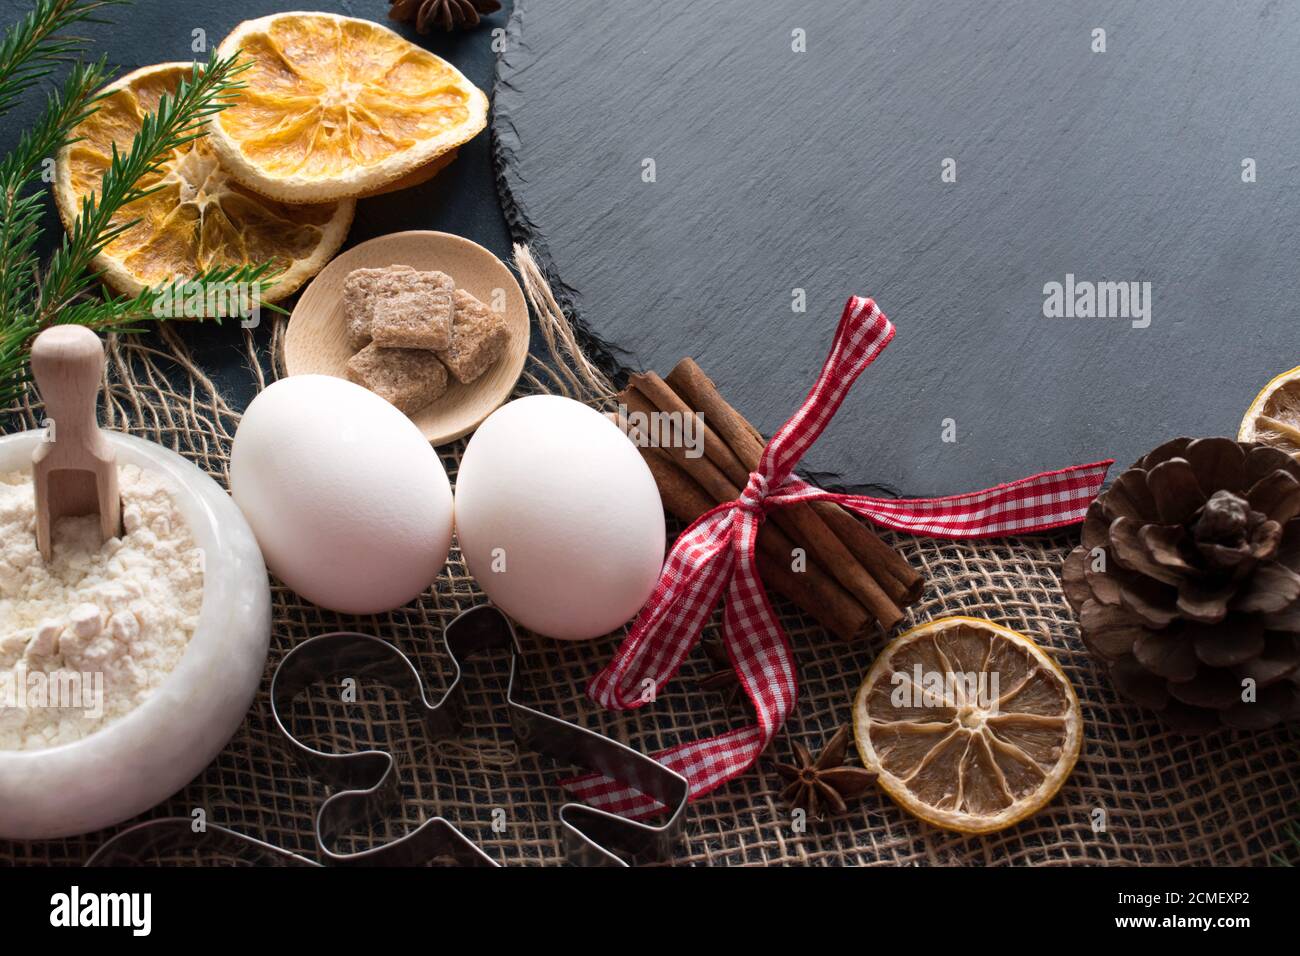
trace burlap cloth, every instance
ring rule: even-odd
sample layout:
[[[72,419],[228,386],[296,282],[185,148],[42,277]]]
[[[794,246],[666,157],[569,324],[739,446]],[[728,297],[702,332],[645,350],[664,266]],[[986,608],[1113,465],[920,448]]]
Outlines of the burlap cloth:
[[[1155,719],[1119,700],[1080,642],[1077,625],[1060,592],[1059,565],[1075,538],[1068,534],[960,544],[897,536],[891,540],[927,578],[927,589],[904,626],[950,613],[983,616],[1032,636],[1055,656],[1079,693],[1086,729],[1084,749],[1072,776],[1049,807],[1017,827],[984,838],[965,838],[919,823],[875,790],[846,814],[795,832],[778,794],[781,784],[767,754],[752,770],[691,805],[676,863],[722,865],[765,864],[1263,864],[1297,857],[1288,822],[1297,815],[1300,735],[1294,727],[1254,735],[1223,731],[1201,738],[1165,733]],[[562,774],[544,758],[516,750],[501,702],[507,660],[500,654],[469,666],[469,731],[461,741],[429,745],[417,717],[392,704],[340,705],[320,695],[304,698],[293,719],[301,737],[332,749],[381,744],[399,756],[405,800],[398,811],[352,841],[354,849],[396,835],[439,813],[454,821],[502,864],[555,864],[562,859],[556,812],[565,798],[556,781]],[[455,549],[446,570],[422,601],[385,616],[356,619],[322,611],[276,584],[270,656],[259,697],[234,739],[197,780],[146,816],[185,815],[200,807],[209,819],[294,851],[313,855],[312,819],[327,791],[302,773],[283,749],[271,723],[267,693],[271,673],[286,651],[308,636],[349,628],[382,636],[419,660],[431,687],[440,688],[448,672],[439,629],[459,612],[485,600]],[[225,485],[232,437],[239,420],[174,332],[164,327],[146,335],[111,339],[106,409],[108,424],[177,450]],[[617,737],[646,752],[747,722],[746,705],[697,688],[696,680],[712,668],[699,650],[654,706],[626,714],[604,713],[583,696],[587,680],[608,658],[619,637],[571,645],[523,634],[522,697],[526,702]],[[851,644],[834,639],[787,606],[781,612],[797,658],[802,688],[797,710],[772,747],[778,759],[787,759],[796,738],[816,750],[850,714],[853,693],[886,637],[879,632]],[[522,269],[536,319],[533,354],[516,394],[551,392],[602,405],[613,391],[608,378],[586,358],[538,271]],[[59,841],[0,844],[0,862],[79,864],[110,835],[111,830]],[[9,416],[7,430],[35,426],[38,410],[29,404]],[[250,367],[261,380],[265,346],[246,333]],[[464,441],[440,449],[453,483]],[[278,355],[283,328],[275,328],[270,347]],[[504,810],[505,829],[492,827],[496,809]]]

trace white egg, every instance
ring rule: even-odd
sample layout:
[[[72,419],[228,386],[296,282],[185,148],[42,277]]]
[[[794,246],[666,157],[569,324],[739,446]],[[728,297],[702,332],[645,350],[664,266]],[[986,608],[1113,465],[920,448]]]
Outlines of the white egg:
[[[664,558],[665,528],[662,504],[653,477],[636,448],[612,422],[586,405],[558,396],[531,396],[508,403],[488,417],[469,441],[458,472],[455,503],[457,536],[469,568],[485,592],[504,611],[527,629],[555,638],[577,640],[608,634],[634,616],[653,591]]]
[[[255,533],[269,569],[296,593],[322,607],[350,614],[380,613],[407,604],[429,587],[445,564],[452,536],[453,502],[448,478],[435,450],[406,416],[376,394],[345,380],[321,375],[300,375],[280,380],[267,388],[251,402],[237,430],[231,454],[231,493]]]

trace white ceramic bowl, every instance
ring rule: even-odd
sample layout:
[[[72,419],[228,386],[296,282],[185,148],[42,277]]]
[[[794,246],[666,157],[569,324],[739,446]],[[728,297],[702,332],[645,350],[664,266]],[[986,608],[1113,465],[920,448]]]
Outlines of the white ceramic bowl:
[[[204,555],[204,595],[198,626],[177,667],[137,709],[81,740],[41,750],[0,750],[0,839],[46,839],[93,831],[138,815],[182,788],[204,769],[232,737],[248,712],[264,671],[270,636],[270,589],[262,556],[244,517],[220,485],[182,457],[151,442],[118,433],[108,433],[121,464],[133,464],[168,476],[179,493],[176,501]],[[29,431],[0,439],[0,473],[27,469],[43,432]]]

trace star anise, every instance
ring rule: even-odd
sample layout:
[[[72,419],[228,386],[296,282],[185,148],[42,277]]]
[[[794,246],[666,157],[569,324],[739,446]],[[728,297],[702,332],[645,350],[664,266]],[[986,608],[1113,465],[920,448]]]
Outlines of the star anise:
[[[799,764],[774,763],[775,768],[787,785],[779,795],[795,809],[804,809],[809,819],[823,819],[825,807],[830,807],[837,814],[847,811],[847,801],[861,796],[876,779],[876,774],[864,768],[844,765],[850,729],[846,724],[838,730],[815,760],[803,743],[794,742],[794,749]]]
[[[716,669],[699,680],[697,685],[703,690],[720,692],[729,707],[741,697],[742,687],[739,678],[726,653],[725,649],[720,642],[708,642],[704,647],[706,655]]]
[[[499,0],[390,0],[389,18],[395,21],[414,21],[418,32],[422,34],[428,33],[435,26],[449,32],[457,29],[472,28],[480,22],[480,15],[496,12],[502,8]]]

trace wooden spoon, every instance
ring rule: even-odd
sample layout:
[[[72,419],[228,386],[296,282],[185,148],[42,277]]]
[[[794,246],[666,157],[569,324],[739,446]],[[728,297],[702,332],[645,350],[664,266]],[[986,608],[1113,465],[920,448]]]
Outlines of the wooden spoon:
[[[105,363],[100,337],[90,330],[79,325],[56,325],[41,333],[32,345],[31,367],[45,406],[49,426],[46,440],[33,455],[38,547],[46,562],[52,559],[54,523],[60,518],[99,514],[103,541],[121,534],[121,512],[115,451],[97,424],[96,404]]]

